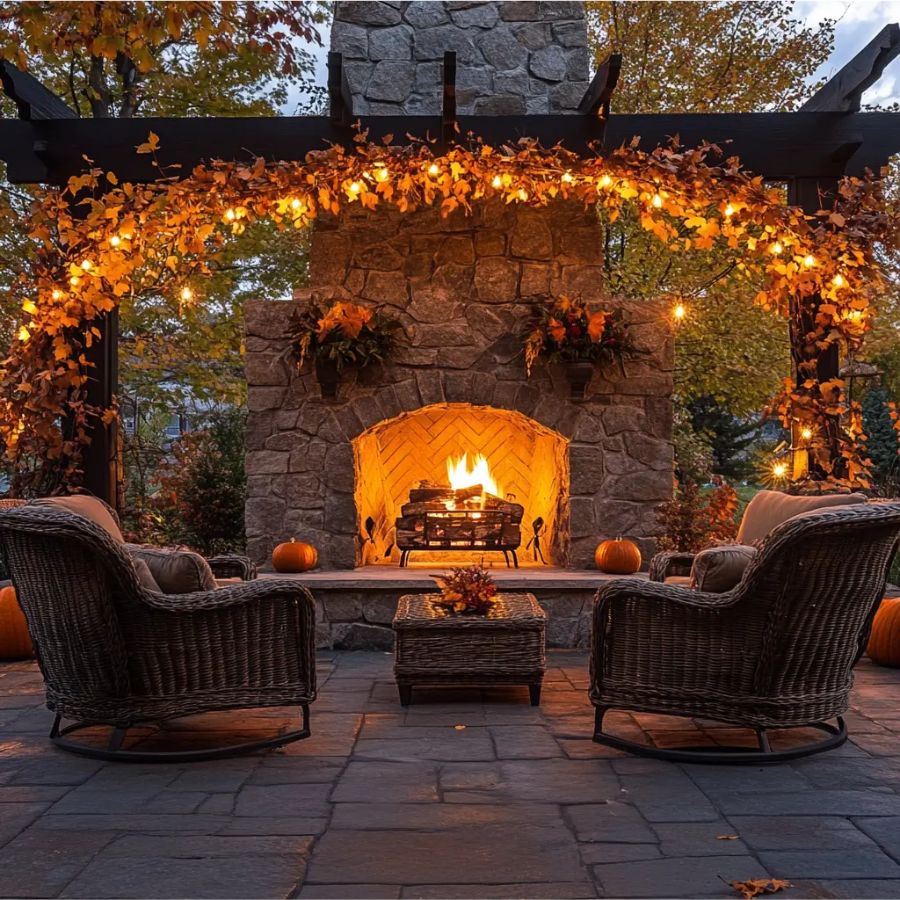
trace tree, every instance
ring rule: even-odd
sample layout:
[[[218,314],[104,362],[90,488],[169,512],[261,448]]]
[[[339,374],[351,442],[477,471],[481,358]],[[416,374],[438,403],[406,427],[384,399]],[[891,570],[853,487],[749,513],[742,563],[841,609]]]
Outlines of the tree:
[[[862,405],[864,427],[868,437],[866,448],[869,457],[875,465],[875,475],[878,482],[883,482],[892,476],[896,477],[900,464],[898,457],[900,450],[900,441],[887,405],[890,399],[887,388],[878,387],[868,390]]]
[[[623,69],[612,103],[618,113],[739,112],[791,109],[814,90],[806,82],[832,51],[834,22],[827,19],[812,28],[792,17],[790,5],[779,2],[660,2],[618,2],[604,0],[586,3],[590,47],[598,65],[612,52],[623,53]],[[780,378],[790,373],[789,335],[783,318],[752,305],[757,287],[735,270],[733,253],[720,241],[708,250],[669,251],[626,215],[608,229],[606,257],[610,295],[669,299],[686,307],[687,314],[676,333],[676,393],[686,401],[708,395],[734,415],[744,417],[759,409],[780,388]]]
[[[747,456],[749,449],[759,436],[762,428],[758,421],[745,421],[738,418],[718,403],[714,398],[706,396],[694,399],[690,404],[691,420],[695,432],[702,435],[708,440],[713,456],[713,468],[716,473],[733,479],[744,478],[752,470],[752,465]]]

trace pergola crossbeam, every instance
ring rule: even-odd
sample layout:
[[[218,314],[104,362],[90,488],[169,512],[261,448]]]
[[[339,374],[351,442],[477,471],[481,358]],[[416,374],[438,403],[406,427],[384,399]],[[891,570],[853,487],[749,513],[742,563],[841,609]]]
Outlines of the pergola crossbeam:
[[[607,120],[610,115],[610,103],[612,95],[617,85],[622,65],[622,54],[612,54],[600,65],[578,107],[578,112],[592,116],[599,116]]]
[[[70,108],[66,103],[31,74],[21,70],[15,64],[3,59],[0,63],[0,79],[4,91],[16,104],[19,118],[28,121],[55,119],[78,119],[78,113]]]
[[[861,108],[861,95],[880,79],[886,66],[900,54],[900,25],[893,23],[885,26],[871,42],[843,67],[805,103],[800,108],[799,112],[858,112]]]

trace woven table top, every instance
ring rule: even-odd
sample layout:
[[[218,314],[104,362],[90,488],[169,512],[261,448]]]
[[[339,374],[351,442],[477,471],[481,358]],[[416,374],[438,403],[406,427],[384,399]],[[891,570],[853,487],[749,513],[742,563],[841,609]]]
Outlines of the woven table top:
[[[464,627],[497,625],[544,626],[547,616],[531,593],[499,593],[492,608],[486,616],[468,615],[453,615],[432,602],[441,596],[437,593],[404,595],[400,599],[393,627]]]

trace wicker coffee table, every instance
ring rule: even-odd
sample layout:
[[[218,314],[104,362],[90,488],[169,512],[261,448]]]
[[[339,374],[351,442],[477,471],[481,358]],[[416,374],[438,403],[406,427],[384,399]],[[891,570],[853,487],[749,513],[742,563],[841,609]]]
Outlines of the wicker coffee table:
[[[439,594],[416,594],[401,597],[393,624],[395,635],[395,674],[402,706],[410,705],[413,685],[442,685],[447,686],[513,684],[528,684],[532,706],[539,704],[542,679],[546,668],[545,649],[546,616],[533,595],[527,593],[499,594],[495,605],[487,616],[450,615],[432,603]]]

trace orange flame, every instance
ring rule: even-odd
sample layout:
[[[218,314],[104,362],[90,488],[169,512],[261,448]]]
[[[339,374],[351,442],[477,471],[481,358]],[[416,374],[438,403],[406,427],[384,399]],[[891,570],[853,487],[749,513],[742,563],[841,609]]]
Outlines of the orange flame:
[[[447,471],[450,484],[453,491],[481,484],[485,492],[497,496],[502,496],[501,492],[490,471],[489,463],[481,453],[474,457],[473,467],[469,468],[468,454],[464,453],[462,457],[456,458],[450,457],[447,461]]]

